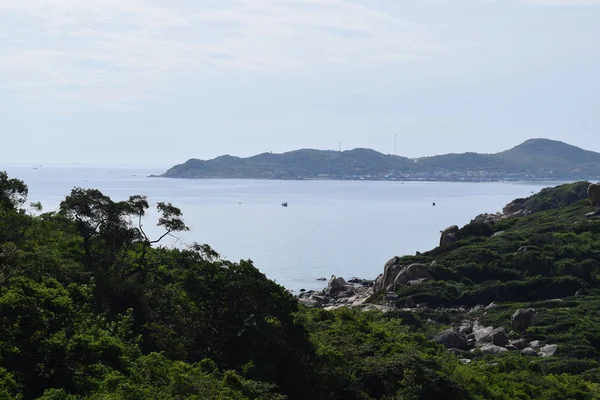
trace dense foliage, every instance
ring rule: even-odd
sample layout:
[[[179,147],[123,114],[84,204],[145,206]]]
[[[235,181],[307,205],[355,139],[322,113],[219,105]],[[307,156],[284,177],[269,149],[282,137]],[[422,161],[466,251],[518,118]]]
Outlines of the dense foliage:
[[[587,181],[544,190],[524,202],[525,208],[531,213],[524,217],[500,219],[494,223],[472,222],[461,229],[462,241],[436,249],[416,257],[406,257],[405,262],[434,262],[430,270],[436,280],[417,286],[398,288],[399,304],[403,303],[408,295],[418,303],[425,303],[432,307],[470,307],[480,304],[485,305],[495,302],[500,304],[481,315],[483,321],[510,329],[510,316],[516,309],[533,307],[540,313],[525,335],[528,340],[547,340],[560,345],[562,351],[552,360],[544,364],[545,371],[565,371],[581,373],[588,370],[594,370],[593,374],[600,372],[600,252],[600,218],[589,214],[594,210],[586,199]],[[430,312],[429,317],[445,319],[447,323],[460,319],[462,315],[434,315]]]
[[[477,356],[468,366],[429,339],[439,329],[426,322],[427,315],[398,312],[387,314],[344,309],[333,311],[303,309],[285,289],[264,277],[248,260],[237,263],[222,260],[209,246],[195,244],[182,250],[160,247],[161,237],[149,238],[143,229],[150,203],[143,195],[116,202],[97,190],[74,189],[56,212],[42,213],[38,204],[25,208],[27,189],[24,183],[0,174],[0,399],[359,399],[589,399],[598,398],[598,312],[596,253],[596,220],[575,225],[565,222],[587,209],[581,204],[550,214],[541,214],[538,223],[529,218],[498,223],[508,229],[503,237],[471,237],[449,249],[439,249],[422,257],[439,260],[438,276],[446,274],[449,280],[432,283],[436,298],[426,290],[418,295],[439,303],[474,303],[480,298],[510,301],[485,317],[501,320],[517,305],[513,301],[544,300],[543,293],[572,295],[575,288],[584,287],[591,294],[544,306],[550,311],[528,333],[533,337],[551,337],[571,343],[568,364],[561,364],[562,359],[531,361],[512,355],[491,360]],[[187,229],[179,209],[169,203],[158,203],[159,219],[156,223],[164,229],[164,237]],[[521,290],[491,290],[484,284],[495,271],[505,271],[503,277],[533,289],[534,299],[519,298]],[[531,259],[512,259],[515,246],[533,246]],[[510,267],[493,264],[498,256],[511,261]],[[451,321],[451,317],[436,315],[442,323]],[[556,234],[547,230],[556,221]]]

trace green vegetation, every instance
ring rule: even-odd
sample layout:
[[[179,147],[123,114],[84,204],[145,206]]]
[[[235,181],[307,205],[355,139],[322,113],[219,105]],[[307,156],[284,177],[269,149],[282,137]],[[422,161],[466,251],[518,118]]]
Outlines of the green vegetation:
[[[491,224],[473,222],[461,229],[461,240],[454,244],[435,249],[418,257],[407,258],[405,262],[435,262],[430,270],[436,280],[416,286],[398,288],[399,305],[410,295],[418,303],[426,303],[432,307],[444,306],[449,307],[484,305],[495,302],[500,304],[480,316],[482,321],[495,326],[503,326],[510,331],[510,317],[517,309],[534,307],[539,313],[524,337],[529,340],[543,340],[560,345],[561,351],[556,357],[541,366],[545,372],[567,371],[576,374],[588,371],[592,375],[599,372],[600,362],[600,218],[586,215],[593,211],[586,199],[585,189],[589,183],[581,182],[545,190],[522,203],[529,213],[526,217],[501,219]],[[438,315],[434,312],[428,315],[452,323],[461,319],[463,315]]]
[[[171,168],[161,176],[171,178],[224,178],[279,179],[312,179],[325,175],[333,179],[388,179],[392,177],[398,179],[414,179],[433,178],[443,180],[472,179],[532,179],[536,178],[551,179],[586,179],[600,175],[600,154],[588,151],[560,142],[543,139],[532,139],[504,152],[493,154],[479,154],[475,153],[451,154],[420,158],[415,160],[393,155],[385,155],[369,149],[357,149],[341,152],[304,149],[280,154],[265,153],[246,158],[223,156],[208,161],[193,159]],[[479,174],[481,171],[491,174],[486,177]]]
[[[510,149],[496,154],[484,154],[470,153],[441,155],[419,159],[419,163],[427,166],[440,168],[455,171],[482,171],[508,173],[525,173],[573,179],[590,177],[600,175],[600,154],[582,149],[562,142],[545,139],[530,139],[521,144]]]
[[[97,190],[75,189],[61,204],[59,212],[42,212],[38,204],[26,207],[27,187],[21,182],[0,174],[0,399],[128,399],[362,399],[600,399],[599,364],[600,334],[597,254],[600,222],[582,217],[591,208],[577,202],[522,218],[502,220],[488,228],[463,227],[461,242],[421,255],[419,260],[438,260],[433,271],[438,281],[412,287],[410,292],[431,304],[474,304],[484,300],[504,302],[481,317],[497,325],[506,324],[511,312],[524,304],[536,306],[541,313],[527,333],[530,338],[551,339],[562,346],[556,357],[529,359],[514,353],[496,357],[467,354],[473,363],[466,364],[429,339],[457,317],[455,312],[427,309],[414,313],[399,310],[388,314],[346,309],[331,311],[301,308],[293,296],[259,272],[248,260],[237,263],[222,260],[209,246],[195,244],[183,250],[160,247],[161,237],[149,238],[142,227],[151,204],[144,196],[134,196],[124,201],[114,201]],[[179,209],[168,203],[158,203],[159,224],[167,236],[187,229]],[[528,246],[528,252],[516,253],[520,246]],[[555,297],[565,297],[562,302],[546,301]],[[581,287],[586,291],[581,296],[573,296]],[[491,234],[504,229],[505,233],[491,238]],[[431,324],[427,319],[435,318],[440,324]]]
[[[183,164],[173,167],[161,176],[173,178],[251,178],[274,179],[294,179],[315,178],[322,174],[341,177],[346,176],[359,176],[388,174],[392,171],[417,171],[417,165],[408,158],[384,155],[373,150],[359,149],[341,152],[304,149],[281,154],[266,153],[247,158],[224,156],[207,161],[192,159]]]

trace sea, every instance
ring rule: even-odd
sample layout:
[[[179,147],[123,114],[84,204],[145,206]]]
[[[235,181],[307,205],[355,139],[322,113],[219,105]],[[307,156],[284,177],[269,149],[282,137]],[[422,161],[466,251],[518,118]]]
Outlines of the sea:
[[[149,178],[165,171],[167,166],[134,167],[75,164],[45,165],[0,165],[0,170],[6,170],[9,176],[24,180],[29,188],[29,202],[42,202],[45,212],[57,210],[60,203],[73,187],[99,189],[114,200],[122,200],[136,194],[146,195],[151,203],[170,202],[181,209],[191,230],[166,239],[161,245],[183,247],[193,243],[208,244],[229,261],[252,260],[257,268],[268,277],[293,292],[322,289],[327,283],[317,279],[341,276],[348,280],[354,277],[374,279],[381,273],[386,262],[394,256],[413,255],[438,246],[441,230],[451,225],[463,226],[480,213],[496,213],[515,198],[525,197],[562,182],[515,182],[469,183],[373,181],[347,181],[197,180]],[[149,212],[144,222],[145,231],[152,237],[158,237],[164,232],[156,226],[157,212]]]

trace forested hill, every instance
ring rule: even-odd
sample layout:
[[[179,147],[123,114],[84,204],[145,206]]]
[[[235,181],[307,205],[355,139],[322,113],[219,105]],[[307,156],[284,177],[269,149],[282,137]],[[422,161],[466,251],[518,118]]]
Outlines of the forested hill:
[[[332,311],[306,308],[290,293],[264,276],[250,261],[229,262],[206,245],[195,244],[181,250],[160,247],[161,237],[147,237],[142,223],[150,207],[160,214],[156,224],[171,236],[188,229],[180,209],[169,203],[153,203],[141,194],[117,202],[97,190],[76,188],[61,202],[59,210],[46,212],[29,200],[27,185],[0,172],[0,399],[89,400],[174,399],[358,400],[429,399],[600,399],[600,219],[585,201],[586,182],[564,186],[515,203],[516,215],[479,219],[457,231],[454,241],[424,254],[396,259],[403,263],[418,262],[430,264],[432,281],[397,286],[395,292],[373,294],[371,306],[387,301],[386,313],[342,307]],[[462,349],[449,351],[435,340],[441,332],[467,320],[507,327],[504,339],[551,344],[556,352],[533,357],[513,350],[496,355]],[[535,307],[536,317],[525,329],[510,331],[510,315],[516,308]],[[415,304],[405,308],[406,296],[413,296]],[[478,303],[495,301],[484,310]]]
[[[531,139],[511,149],[495,154],[464,153],[460,154],[450,154],[414,159],[391,155],[385,155],[369,149],[357,149],[341,152],[304,149],[281,154],[266,153],[247,158],[223,156],[208,161],[193,159],[172,168],[160,176],[170,178],[238,178],[271,179],[423,179],[450,180],[542,179],[563,180],[594,179],[600,176],[600,154],[575,147],[562,142],[545,139]]]
[[[368,149],[357,149],[341,152],[304,149],[280,154],[266,153],[247,158],[242,158],[230,156],[223,156],[207,161],[192,159],[181,165],[175,166],[162,175],[163,177],[182,178],[251,178],[274,179],[300,179],[317,178],[321,175],[341,177],[348,176],[377,176],[394,171],[419,172],[421,168],[408,158],[387,155]]]

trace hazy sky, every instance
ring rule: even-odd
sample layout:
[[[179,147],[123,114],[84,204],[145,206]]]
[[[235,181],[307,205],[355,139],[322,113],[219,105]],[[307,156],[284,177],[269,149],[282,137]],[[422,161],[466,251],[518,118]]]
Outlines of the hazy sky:
[[[341,140],[343,148],[367,147],[393,154],[394,134],[398,134],[398,153],[411,157],[462,151],[496,152],[533,137],[554,138],[600,152],[600,0],[137,0],[0,0],[0,162],[73,162],[167,164],[226,154],[245,156],[267,151],[279,152],[300,148],[335,149]]]

